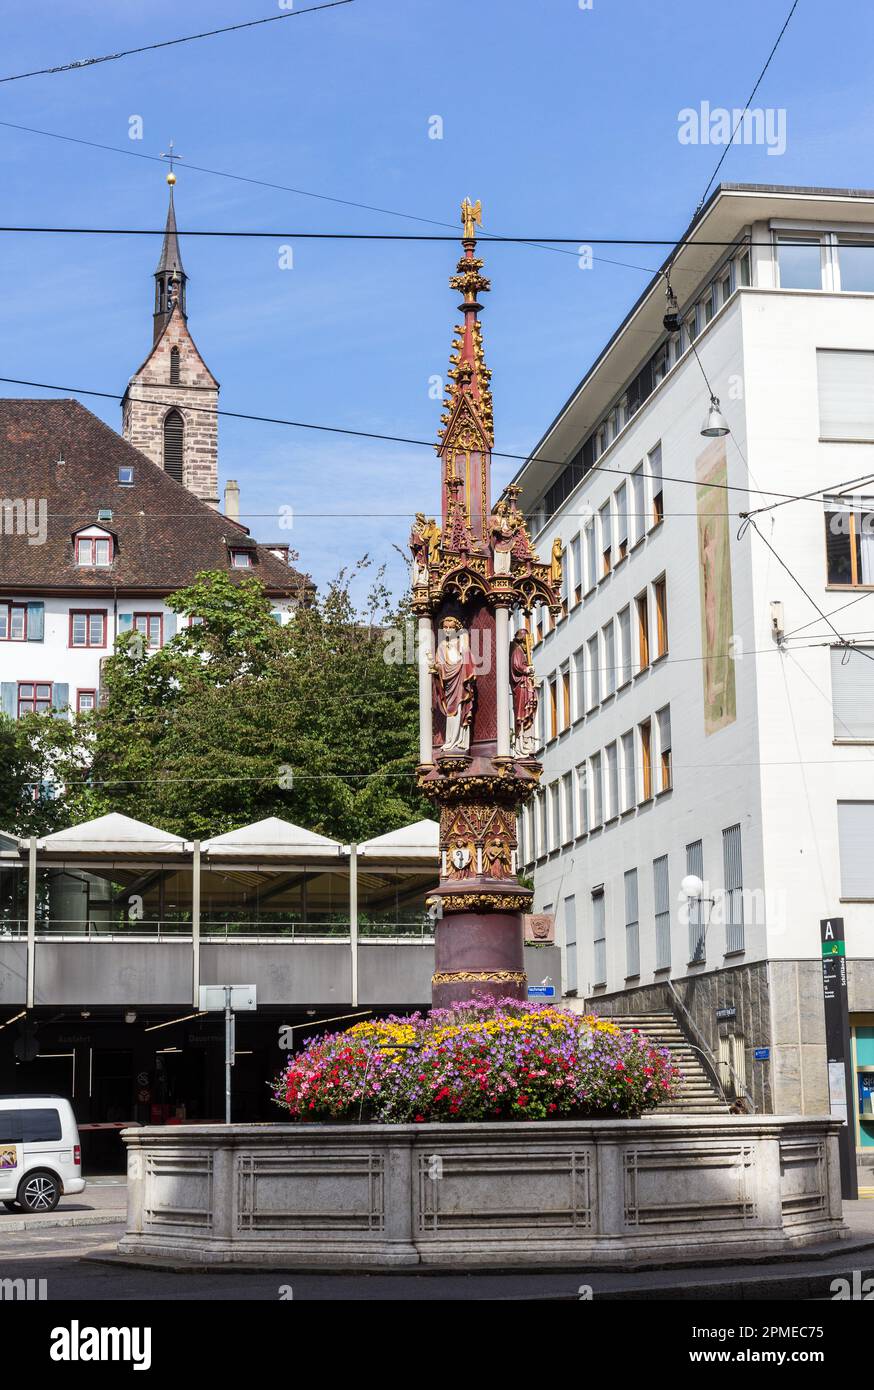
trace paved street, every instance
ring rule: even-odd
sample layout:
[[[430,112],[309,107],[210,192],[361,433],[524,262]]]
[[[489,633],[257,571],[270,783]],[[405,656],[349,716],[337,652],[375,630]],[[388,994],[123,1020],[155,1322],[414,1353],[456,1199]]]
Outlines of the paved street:
[[[46,1279],[48,1301],[170,1300],[175,1301],[278,1301],[291,1295],[294,1300],[371,1301],[569,1300],[578,1298],[581,1286],[590,1286],[593,1299],[728,1298],[738,1301],[829,1298],[831,1279],[860,1270],[862,1278],[874,1278],[874,1200],[846,1204],[846,1217],[853,1231],[853,1244],[819,1259],[809,1256],[774,1264],[652,1271],[526,1273],[457,1275],[403,1274],[380,1275],[284,1274],[280,1271],[250,1272],[209,1272],[135,1268],[114,1260],[115,1245],[124,1228],[121,1219],[88,1226],[68,1225],[12,1232],[0,1222],[0,1278]],[[96,1187],[87,1189],[89,1201],[117,1202],[117,1192]]]

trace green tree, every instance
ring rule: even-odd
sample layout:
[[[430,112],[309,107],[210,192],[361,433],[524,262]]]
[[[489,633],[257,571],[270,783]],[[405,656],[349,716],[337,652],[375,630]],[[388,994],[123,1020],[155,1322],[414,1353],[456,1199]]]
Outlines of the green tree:
[[[139,633],[123,634],[104,668],[105,701],[98,710],[73,721],[65,746],[54,750],[55,776],[66,785],[58,808],[75,821],[115,809],[185,835],[205,837],[275,814],[346,842],[379,833],[429,813],[415,787],[413,771],[417,758],[417,688],[415,664],[385,657],[410,656],[411,619],[403,606],[394,606],[378,572],[362,614],[357,611],[350,591],[352,577],[345,572],[286,625],[276,624],[259,581],[248,577],[237,583],[222,573],[203,573],[169,602],[177,612],[197,614],[198,620],[154,654],[144,653]]]

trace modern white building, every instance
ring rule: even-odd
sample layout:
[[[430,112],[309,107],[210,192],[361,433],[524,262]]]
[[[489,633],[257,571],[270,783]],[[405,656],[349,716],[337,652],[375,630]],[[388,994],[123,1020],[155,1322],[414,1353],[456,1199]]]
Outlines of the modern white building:
[[[522,816],[520,860],[536,886],[535,910],[555,913],[568,993],[589,1005],[627,1014],[671,1010],[718,1061],[728,1091],[749,1089],[758,1108],[811,1113],[829,1110],[819,920],[844,918],[857,1089],[856,1137],[861,1156],[874,1158],[874,1118],[859,1095],[874,1078],[874,472],[874,192],[721,185],[665,262],[683,324],[679,333],[665,331],[666,278],[656,276],[545,433],[516,479],[539,551],[562,539],[565,611],[554,625],[544,613],[535,635],[535,663],[541,684],[542,791]],[[731,432],[701,435],[713,390]],[[691,900],[680,888],[689,874],[705,884]],[[755,530],[741,516],[762,507]]]

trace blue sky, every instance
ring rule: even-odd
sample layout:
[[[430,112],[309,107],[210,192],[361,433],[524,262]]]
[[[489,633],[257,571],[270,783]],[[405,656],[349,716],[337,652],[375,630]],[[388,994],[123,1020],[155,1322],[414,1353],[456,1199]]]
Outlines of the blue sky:
[[[742,106],[788,10],[790,0],[737,0],[729,7],[688,0],[595,0],[583,11],[576,0],[359,0],[341,8],[67,73],[0,85],[0,119],[153,156],[170,140],[195,164],[454,223],[462,196],[481,197],[488,231],[576,236],[678,236],[686,226],[722,150],[678,142],[678,111],[687,106]],[[445,372],[457,297],[446,285],[458,253],[451,244],[297,242],[292,270],[279,269],[281,235],[274,240],[183,240],[190,328],[222,387],[222,407],[428,439],[435,437],[441,405],[429,397],[429,378]],[[392,585],[402,587],[406,572],[393,546],[405,543],[411,512],[437,504],[437,462],[423,449],[225,420],[220,427],[220,479],[237,478],[248,525],[263,539],[289,539],[319,583],[366,552],[387,564]],[[150,345],[153,274],[160,239],[6,236],[0,237],[3,277],[0,375],[120,393]],[[523,453],[531,446],[646,283],[647,273],[598,261],[587,271],[570,255],[517,246],[482,246],[493,291],[485,300],[484,330],[495,400],[496,448]],[[802,0],[754,104],[786,109],[787,149],[779,158],[756,146],[730,150],[720,177],[732,181],[871,187],[873,7],[846,0],[823,6]],[[0,127],[4,223],[160,227],[167,209],[164,172],[148,161]],[[147,7],[114,0],[4,0],[0,76],[276,13],[276,0],[151,1]],[[388,232],[417,230],[415,222],[190,171],[181,163],[176,194],[179,227]],[[661,249],[615,247],[603,256],[647,268],[659,264]],[[84,403],[118,428],[119,408],[83,397]],[[293,532],[281,531],[276,517],[288,505],[296,512]],[[496,488],[516,470],[511,461],[495,461]],[[143,117],[143,139],[129,140],[130,117]],[[429,118],[442,117],[443,139],[429,139]],[[0,385],[3,395],[41,394]]]

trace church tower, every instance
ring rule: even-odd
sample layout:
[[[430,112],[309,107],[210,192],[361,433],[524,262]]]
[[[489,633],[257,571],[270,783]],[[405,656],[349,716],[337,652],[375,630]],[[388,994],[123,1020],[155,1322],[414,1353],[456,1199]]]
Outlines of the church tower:
[[[187,325],[187,278],[182,262],[177,233],[174,200],[176,177],[171,168],[166,178],[170,188],[168,213],[160,258],[154,276],[153,344],[148,356],[130,380],[122,403],[123,437],[209,505],[218,508],[218,385],[197,349]]]

